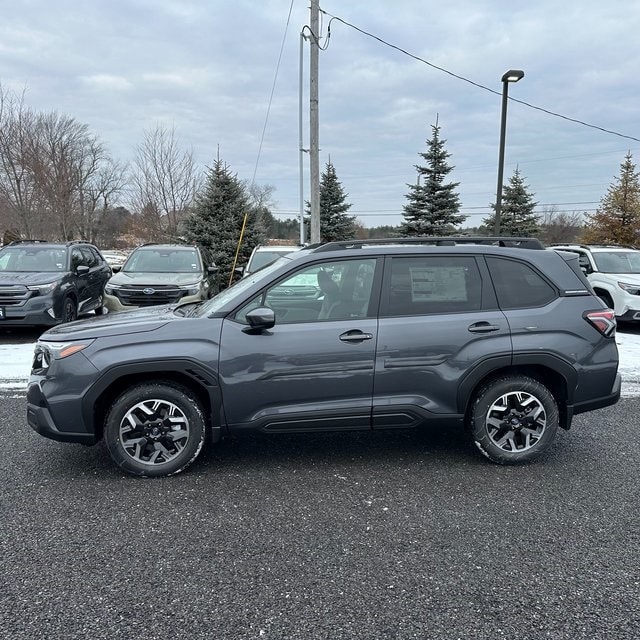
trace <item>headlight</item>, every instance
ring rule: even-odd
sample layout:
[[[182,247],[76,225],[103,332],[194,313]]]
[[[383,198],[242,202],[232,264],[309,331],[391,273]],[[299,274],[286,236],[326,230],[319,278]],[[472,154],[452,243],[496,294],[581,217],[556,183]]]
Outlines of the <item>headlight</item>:
[[[54,291],[59,284],[59,281],[55,281],[53,282],[44,284],[32,285],[27,285],[27,289],[36,292],[40,295],[45,295]]]
[[[187,295],[196,295],[200,290],[200,282],[195,282],[197,283],[183,285],[179,285],[179,288],[187,292]]]
[[[94,339],[89,340],[66,342],[50,342],[38,341],[35,346],[34,353],[34,358],[32,366],[32,371],[46,371],[49,367],[54,359],[63,359],[85,349],[93,343]]]
[[[44,347],[51,355],[54,359],[63,359],[81,351],[90,346],[94,342],[94,338],[89,340],[62,342],[39,342],[38,346]]]
[[[107,283],[104,289],[105,293],[109,295],[113,295],[116,290],[119,290],[123,288],[119,285],[110,283]]]
[[[640,295],[640,285],[636,284],[632,284],[621,282],[617,282],[618,286],[627,292],[632,295]]]

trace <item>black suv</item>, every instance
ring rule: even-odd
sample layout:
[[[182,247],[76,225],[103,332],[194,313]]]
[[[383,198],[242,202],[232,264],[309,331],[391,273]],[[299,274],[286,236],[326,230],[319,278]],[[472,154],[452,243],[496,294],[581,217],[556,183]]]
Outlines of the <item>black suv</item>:
[[[466,426],[479,451],[498,464],[527,461],[548,450],[559,426],[568,430],[575,414],[615,404],[621,394],[613,312],[596,297],[580,269],[575,254],[545,251],[536,240],[500,238],[422,238],[401,240],[338,242],[298,250],[233,285],[209,301],[152,309],[78,322],[49,330],[37,342],[28,390],[28,423],[41,434],[56,440],[91,444],[103,438],[114,461],[132,475],[159,476],[180,472],[196,458],[209,432],[213,443],[230,434],[255,430],[274,433],[412,428],[430,421]],[[314,280],[314,295],[287,296],[285,292]]]
[[[111,269],[95,246],[88,243],[75,241],[63,243],[29,240],[11,242],[0,250],[0,326],[14,325],[27,326],[49,326],[75,320],[78,314],[94,310],[97,315],[103,312],[103,288],[111,275]]]
[[[128,257],[121,268],[113,267],[117,273],[110,279],[105,288],[105,306],[109,311],[116,312],[135,309],[141,307],[201,301],[209,298],[219,292],[218,271],[207,249],[201,247],[175,244],[163,244],[149,243],[136,248]]]

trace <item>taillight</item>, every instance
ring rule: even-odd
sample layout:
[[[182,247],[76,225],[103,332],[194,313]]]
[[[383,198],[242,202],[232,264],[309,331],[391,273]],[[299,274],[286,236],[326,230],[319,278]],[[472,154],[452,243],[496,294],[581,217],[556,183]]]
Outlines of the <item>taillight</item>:
[[[615,315],[613,309],[603,309],[605,310],[589,311],[583,313],[583,317],[604,336],[611,337],[615,336],[616,324]]]

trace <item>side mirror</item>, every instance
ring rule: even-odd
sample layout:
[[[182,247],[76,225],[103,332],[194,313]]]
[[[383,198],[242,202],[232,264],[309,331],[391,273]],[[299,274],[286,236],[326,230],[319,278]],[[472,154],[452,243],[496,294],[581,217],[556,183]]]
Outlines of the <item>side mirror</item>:
[[[248,312],[245,317],[250,326],[245,329],[245,332],[255,333],[272,328],[275,324],[275,314],[274,310],[268,307],[259,307]]]
[[[242,276],[244,273],[246,267],[244,266],[234,267],[234,273],[237,275]]]
[[[219,272],[219,268],[217,266],[213,265],[207,268],[207,272],[211,274],[214,274]]]
[[[113,273],[116,273],[120,271],[122,267],[121,265],[115,265],[111,267]]]
[[[76,268],[76,273],[79,275],[83,275],[87,274],[90,270],[89,266],[83,265],[78,265]]]

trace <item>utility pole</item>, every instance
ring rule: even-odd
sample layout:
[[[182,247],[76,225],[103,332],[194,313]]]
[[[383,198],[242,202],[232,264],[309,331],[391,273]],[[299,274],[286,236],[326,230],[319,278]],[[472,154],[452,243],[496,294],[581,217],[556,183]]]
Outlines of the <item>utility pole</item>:
[[[311,30],[310,45],[310,147],[309,151],[310,161],[310,240],[312,244],[320,242],[320,193],[319,140],[318,78],[319,46],[319,0],[311,0],[310,9],[310,26]]]

